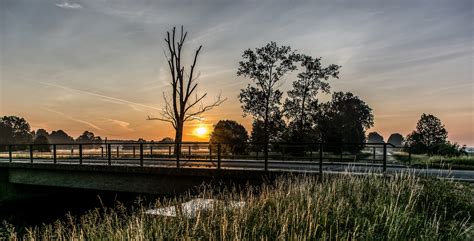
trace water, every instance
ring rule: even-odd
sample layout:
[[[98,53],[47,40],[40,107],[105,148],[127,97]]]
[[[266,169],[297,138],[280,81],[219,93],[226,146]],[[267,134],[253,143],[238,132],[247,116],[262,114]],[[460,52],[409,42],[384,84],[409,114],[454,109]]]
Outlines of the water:
[[[39,198],[35,198],[5,203],[0,203],[0,220],[5,221],[13,225],[20,234],[25,232],[26,227],[40,226],[43,224],[52,223],[59,219],[65,220],[67,214],[77,217],[82,215],[96,208],[111,207],[115,206],[118,202],[125,204],[126,207],[131,207],[140,197],[144,204],[151,203],[159,197],[149,196],[139,196],[135,194],[108,192],[98,192],[94,191],[74,190],[76,191],[61,192],[57,194]]]

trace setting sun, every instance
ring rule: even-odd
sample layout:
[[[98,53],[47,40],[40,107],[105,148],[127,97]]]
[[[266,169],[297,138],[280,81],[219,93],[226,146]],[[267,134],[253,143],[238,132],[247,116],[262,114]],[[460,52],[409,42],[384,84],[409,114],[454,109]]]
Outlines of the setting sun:
[[[203,126],[198,126],[200,127],[195,128],[193,132],[193,134],[197,137],[202,138],[206,138],[208,137],[209,129],[207,127]]]

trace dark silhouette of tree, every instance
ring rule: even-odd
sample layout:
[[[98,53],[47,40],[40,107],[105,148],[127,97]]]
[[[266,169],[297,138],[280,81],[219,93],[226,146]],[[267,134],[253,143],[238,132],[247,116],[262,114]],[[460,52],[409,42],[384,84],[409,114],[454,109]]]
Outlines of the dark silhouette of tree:
[[[439,118],[435,117],[434,115],[428,114],[423,113],[420,118],[416,126],[416,128],[412,133],[407,136],[406,145],[412,147],[413,153],[426,153],[433,154],[432,149],[439,145],[447,143],[447,131]]]
[[[65,132],[62,130],[58,130],[56,131],[52,131],[48,138],[51,144],[70,144],[74,143],[74,139]]]
[[[250,78],[254,84],[249,84],[246,88],[241,90],[239,97],[244,112],[244,116],[248,114],[254,118],[254,125],[259,128],[263,128],[261,137],[263,142],[265,155],[268,153],[268,145],[270,133],[270,122],[279,122],[278,118],[282,115],[280,109],[282,93],[278,88],[280,87],[280,79],[288,72],[296,69],[294,62],[298,60],[299,56],[288,46],[278,46],[275,42],[271,42],[265,46],[254,50],[249,49],[245,50],[242,56],[244,60],[239,62],[239,67],[237,73],[238,76],[244,76]]]
[[[367,143],[384,143],[384,139],[383,136],[376,132],[370,132],[367,136]]]
[[[345,93],[341,92],[337,92],[332,95],[332,101],[322,104],[318,112],[313,117],[318,126],[318,130],[322,141],[326,143],[333,143],[337,144],[342,143],[365,143],[365,131],[374,125],[373,118],[372,109],[363,101],[349,92]],[[343,146],[344,150],[356,152],[362,149],[363,145],[358,146],[354,145]],[[340,150],[340,146],[334,145],[335,151]]]
[[[81,144],[94,144],[92,145],[87,145],[82,148],[91,148],[96,147],[101,144],[102,144],[102,140],[100,136],[95,136],[93,132],[85,131],[84,131],[82,135],[81,135],[76,139],[76,143]]]
[[[37,138],[39,136],[43,136],[47,138],[49,137],[49,133],[44,129],[39,129],[34,132],[34,137]]]
[[[157,142],[162,143],[174,143],[174,139],[170,137],[166,137],[164,138]]]
[[[398,133],[394,133],[389,136],[391,137],[389,137],[387,142],[395,146],[399,147],[403,145],[404,139],[402,135]]]
[[[0,144],[28,144],[32,142],[33,137],[31,133],[30,126],[27,121],[23,118],[15,116],[3,116],[0,120]],[[26,149],[26,146],[15,146],[15,149],[22,150]]]
[[[207,97],[207,93],[197,95],[197,90],[198,84],[197,80],[199,76],[195,71],[198,56],[202,47],[202,44],[195,52],[193,61],[189,68],[189,71],[185,71],[182,55],[183,48],[188,32],[184,32],[182,26],[179,36],[176,36],[176,28],[174,27],[171,33],[168,31],[165,39],[168,49],[166,55],[169,68],[171,75],[170,83],[172,88],[172,93],[170,98],[163,92],[165,104],[163,111],[161,113],[161,117],[155,118],[148,117],[148,120],[158,120],[171,123],[175,131],[175,154],[179,150],[183,135],[183,129],[185,121],[190,121],[200,119],[200,115],[223,103],[226,100],[221,98],[220,94],[210,105],[204,105],[202,101]]]
[[[35,145],[34,149],[41,152],[48,152],[51,150],[50,145],[50,144],[47,137],[41,134],[37,135],[38,131],[37,133],[36,131],[36,136],[33,142]],[[39,129],[42,130],[44,129]]]
[[[282,142],[285,138],[285,131],[287,127],[282,117],[281,113],[278,113],[278,115],[270,119],[267,126],[268,128],[266,134],[264,127],[264,122],[260,120],[254,120],[252,126],[251,139],[251,143],[254,151],[258,151],[265,150],[266,146],[268,150],[268,145],[266,145],[265,141],[274,142]]]
[[[246,130],[242,125],[235,121],[231,120],[220,120],[214,127],[214,129],[210,135],[210,143],[221,143],[221,151],[225,153],[228,152],[232,152],[241,154],[246,152],[248,141],[248,134]]]
[[[321,58],[313,58],[302,54],[299,58],[301,62],[301,66],[304,70],[297,75],[297,80],[292,83],[293,88],[288,92],[288,97],[284,104],[284,110],[285,116],[289,121],[289,125],[291,130],[290,135],[293,141],[308,142],[315,137],[310,134],[313,132],[311,121],[307,121],[313,112],[315,112],[318,105],[317,95],[320,93],[329,93],[330,89],[330,85],[326,81],[331,77],[338,78],[339,70],[340,66],[332,64],[327,67],[322,67],[321,62]]]

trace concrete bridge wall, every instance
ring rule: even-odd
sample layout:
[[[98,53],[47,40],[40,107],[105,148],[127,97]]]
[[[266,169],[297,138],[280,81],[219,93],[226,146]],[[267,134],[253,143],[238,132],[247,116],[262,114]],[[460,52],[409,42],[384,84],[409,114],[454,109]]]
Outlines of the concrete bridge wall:
[[[202,184],[216,183],[231,184],[258,184],[265,180],[272,180],[283,172],[272,172],[240,170],[223,170],[191,168],[187,169],[123,166],[66,165],[15,163],[1,163],[0,168],[0,201],[42,194],[41,187],[74,188],[92,190],[111,191],[135,193],[169,195],[181,193],[197,187]]]

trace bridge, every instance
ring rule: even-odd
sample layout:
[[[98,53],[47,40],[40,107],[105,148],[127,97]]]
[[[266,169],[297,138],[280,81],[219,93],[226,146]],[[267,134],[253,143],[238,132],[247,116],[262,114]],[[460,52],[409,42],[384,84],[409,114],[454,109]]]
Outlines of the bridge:
[[[177,194],[191,189],[203,183],[260,183],[265,180],[272,180],[281,175],[291,173],[323,176],[351,172],[358,176],[372,172],[381,175],[408,170],[404,164],[392,157],[392,153],[403,151],[409,163],[411,155],[409,151],[405,153],[405,149],[384,143],[363,144],[359,143],[330,144],[324,143],[293,144],[289,143],[271,143],[268,151],[263,153],[260,145],[247,146],[245,150],[237,150],[236,146],[219,143],[197,142],[171,143],[131,142],[115,142],[111,143],[67,143],[47,145],[34,144],[24,145],[0,145],[0,200],[12,200],[29,196],[41,195],[47,190],[53,191],[57,188],[67,188],[152,194]],[[453,174],[446,171],[423,169],[413,171],[420,175],[431,175],[448,178]],[[461,171],[456,178],[463,179],[472,178],[471,173]]]

